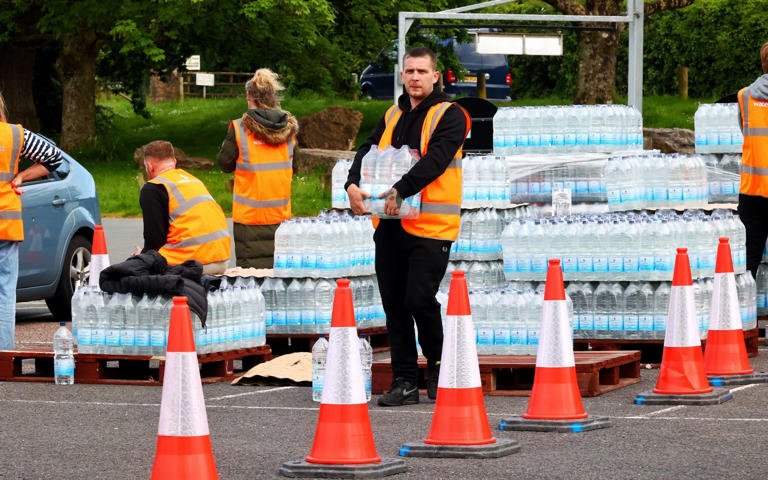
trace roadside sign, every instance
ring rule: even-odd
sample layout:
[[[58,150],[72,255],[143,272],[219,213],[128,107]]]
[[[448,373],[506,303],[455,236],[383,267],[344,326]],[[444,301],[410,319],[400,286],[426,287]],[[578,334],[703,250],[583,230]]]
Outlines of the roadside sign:
[[[196,73],[195,76],[195,81],[197,86],[214,86],[214,74],[210,73]]]
[[[201,59],[200,55],[193,55],[188,57],[185,62],[185,66],[188,71],[199,71],[201,68]]]

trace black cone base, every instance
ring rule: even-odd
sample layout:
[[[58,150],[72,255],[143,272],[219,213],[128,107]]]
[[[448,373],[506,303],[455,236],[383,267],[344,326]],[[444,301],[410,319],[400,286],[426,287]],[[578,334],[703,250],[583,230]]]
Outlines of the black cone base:
[[[715,388],[712,392],[701,394],[658,394],[651,391],[643,392],[635,397],[634,403],[638,405],[713,405],[720,404],[733,399],[733,395],[731,391],[723,388]]]
[[[768,373],[751,373],[753,374],[733,375],[708,375],[707,377],[711,386],[716,387],[730,385],[743,385],[757,383],[768,383]]]
[[[311,463],[302,460],[286,462],[281,467],[278,473],[283,476],[295,478],[327,478],[362,479],[377,478],[402,473],[406,471],[405,460],[397,458],[382,458],[381,462],[375,463],[357,465],[347,464],[339,464],[331,465]]]
[[[588,417],[584,419],[566,420],[551,420],[527,419],[520,416],[515,416],[508,419],[503,419],[499,425],[499,429],[505,431],[528,431],[551,432],[575,433],[593,430],[610,427],[612,422],[606,417]]]
[[[518,442],[513,440],[497,438],[494,443],[481,445],[437,445],[427,444],[423,442],[412,442],[404,444],[401,448],[399,454],[405,457],[451,458],[497,458],[509,455],[518,452],[521,448]]]

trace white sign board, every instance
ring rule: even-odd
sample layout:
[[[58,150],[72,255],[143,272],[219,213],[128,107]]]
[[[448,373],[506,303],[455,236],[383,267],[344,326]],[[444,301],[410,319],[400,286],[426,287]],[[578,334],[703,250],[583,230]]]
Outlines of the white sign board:
[[[205,87],[210,86],[214,86],[214,74],[210,73],[196,73],[195,76],[195,81],[197,86],[203,86]]]
[[[185,64],[186,69],[190,71],[199,71],[201,68],[201,59],[200,55],[193,55],[186,59]]]

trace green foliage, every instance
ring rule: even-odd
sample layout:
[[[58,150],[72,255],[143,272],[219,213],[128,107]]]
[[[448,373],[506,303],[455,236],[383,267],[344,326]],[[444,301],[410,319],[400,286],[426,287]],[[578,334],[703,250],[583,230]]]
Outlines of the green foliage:
[[[677,70],[680,65],[689,67],[689,94],[694,97],[701,96],[717,98],[735,92],[742,87],[749,84],[761,73],[759,49],[768,38],[768,0],[743,0],[736,2],[729,0],[699,0],[688,8],[661,13],[650,18],[646,21],[645,56],[645,88],[647,94],[668,94],[677,92]]]

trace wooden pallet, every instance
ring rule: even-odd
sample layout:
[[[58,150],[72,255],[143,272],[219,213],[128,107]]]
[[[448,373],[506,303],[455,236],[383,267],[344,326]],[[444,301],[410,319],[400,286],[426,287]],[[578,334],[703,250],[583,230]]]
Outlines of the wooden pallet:
[[[661,363],[664,339],[574,339],[574,349],[578,351],[614,351],[637,350],[641,351],[641,363],[654,367],[658,367]],[[758,346],[760,338],[758,328],[748,330],[744,331],[745,346],[749,357],[754,357],[758,355]],[[706,345],[706,340],[701,340],[703,350]]]
[[[165,357],[142,355],[135,356],[75,353],[75,383],[98,384],[162,385],[165,366]],[[232,381],[238,373],[246,371],[255,365],[271,359],[272,355],[269,345],[198,355],[202,383],[210,383]],[[47,348],[27,347],[12,351],[0,351],[0,380],[8,381],[53,382],[53,354],[50,344]]]
[[[320,335],[317,333],[267,333],[267,342],[272,348],[273,354],[278,355],[295,352],[310,352],[315,342]],[[389,351],[389,337],[385,326],[369,327],[358,329],[358,334],[367,336],[375,353]]]
[[[593,397],[640,381],[640,351],[623,351],[621,352],[575,352],[576,374],[582,396]],[[483,391],[485,395],[526,396],[530,395],[534,377],[536,356],[532,355],[479,355],[478,360]],[[378,394],[388,391],[392,381],[392,372],[389,358],[372,363],[372,392]],[[420,388],[426,388],[426,359],[419,356]]]

